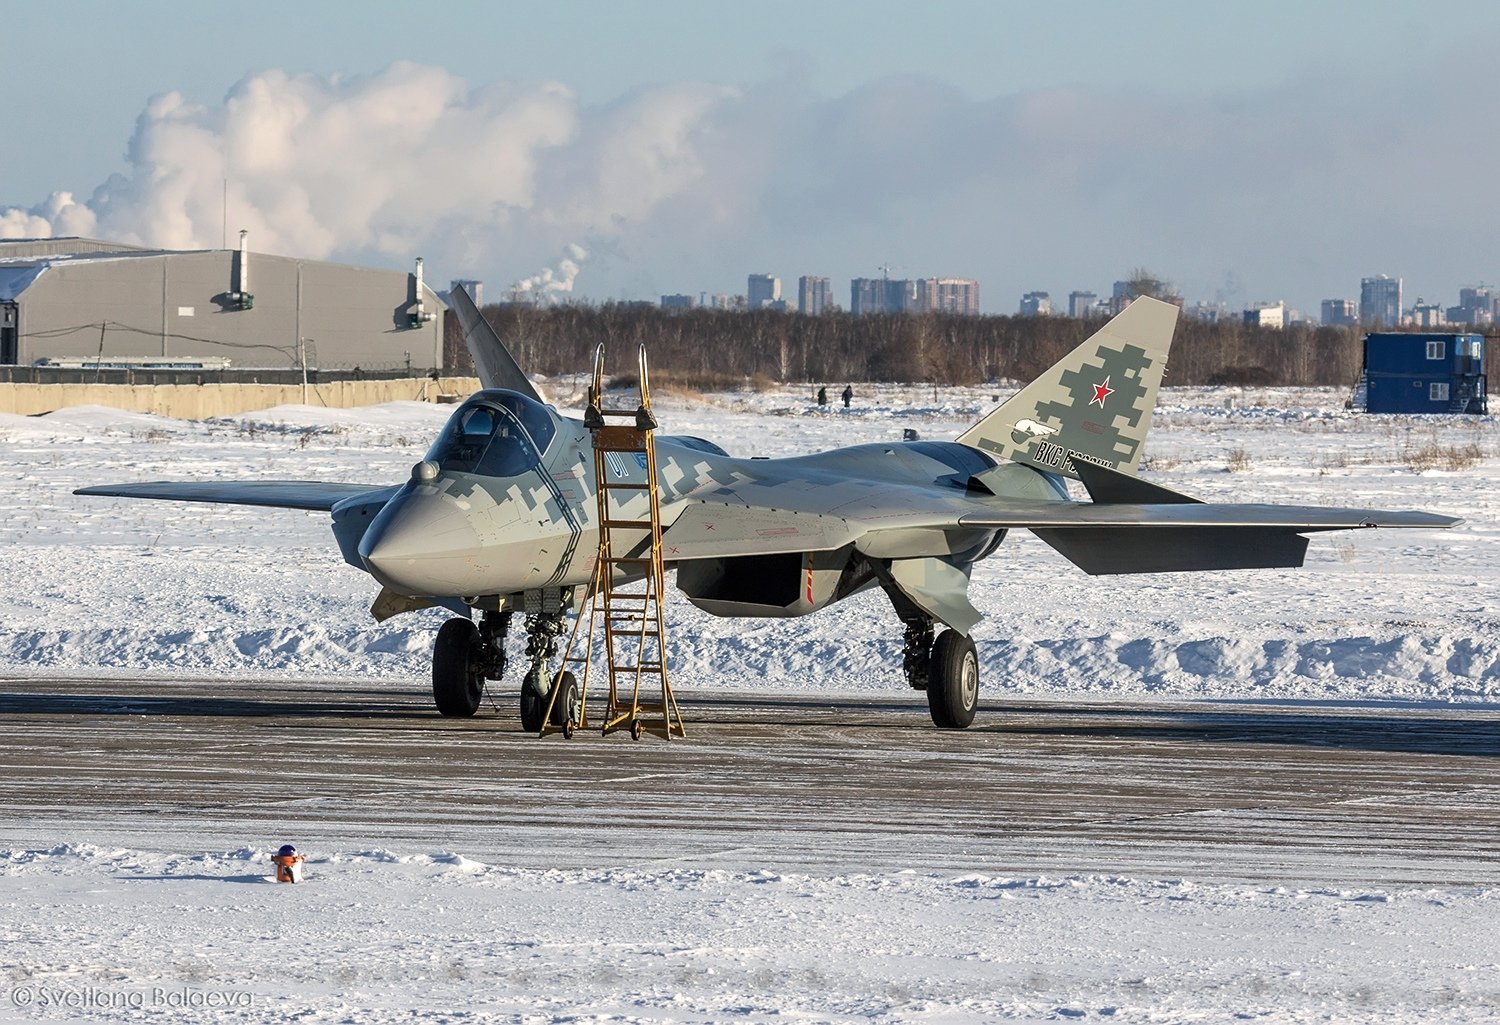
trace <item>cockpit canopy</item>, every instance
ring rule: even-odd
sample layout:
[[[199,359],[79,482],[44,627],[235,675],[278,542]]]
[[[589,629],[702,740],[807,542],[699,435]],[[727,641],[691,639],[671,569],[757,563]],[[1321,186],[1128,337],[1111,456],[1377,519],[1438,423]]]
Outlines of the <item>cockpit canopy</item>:
[[[445,471],[500,477],[517,476],[537,466],[555,436],[556,428],[552,416],[542,404],[526,396],[503,390],[485,390],[475,394],[456,410],[426,457]]]

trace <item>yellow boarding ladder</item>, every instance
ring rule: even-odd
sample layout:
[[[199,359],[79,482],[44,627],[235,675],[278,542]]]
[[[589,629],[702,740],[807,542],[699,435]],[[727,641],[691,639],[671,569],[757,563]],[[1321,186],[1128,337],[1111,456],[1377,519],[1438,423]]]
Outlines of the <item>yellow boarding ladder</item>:
[[[648,731],[668,739],[685,736],[685,728],[669,682],[663,601],[664,574],[658,474],[653,435],[658,423],[651,411],[647,357],[642,346],[638,362],[639,405],[631,411],[604,407],[603,346],[597,349],[585,423],[592,435],[599,534],[598,555],[588,600],[588,628],[579,654],[575,654],[584,617],[577,618],[562,664],[583,663],[578,726],[587,724],[586,708],[596,632],[601,625],[609,680],[609,699],[601,733],[627,729],[635,740]],[[543,722],[551,722],[550,706]]]

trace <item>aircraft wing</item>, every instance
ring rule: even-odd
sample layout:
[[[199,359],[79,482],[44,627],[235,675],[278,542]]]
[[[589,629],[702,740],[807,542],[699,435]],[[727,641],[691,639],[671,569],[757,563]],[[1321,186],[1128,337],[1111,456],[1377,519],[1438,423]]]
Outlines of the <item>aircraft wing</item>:
[[[1421,512],[1243,504],[1117,504],[1067,503],[1054,508],[1007,515],[981,513],[962,518],[964,523],[1024,527],[1090,575],[1258,568],[1295,568],[1303,564],[1308,543],[1305,534],[1322,531],[1379,527],[1449,528],[1459,522],[1456,518]]]
[[[1262,504],[1109,504],[1073,502],[1057,502],[997,511],[971,512],[959,517],[959,525],[1002,528],[1051,529],[1176,529],[1209,527],[1231,529],[1277,529],[1306,532],[1377,527],[1410,527],[1447,528],[1461,522],[1456,518],[1418,511],[1392,511]]]
[[[311,481],[198,481],[133,483],[85,487],[74,491],[76,495],[122,497],[327,511],[343,500],[384,491],[394,492],[395,488],[383,485],[332,483]]]
[[[951,541],[950,553],[961,551],[984,531],[1027,528],[1089,574],[1107,574],[1301,566],[1310,532],[1374,527],[1449,528],[1459,519],[1423,512],[1251,504],[1207,504],[1141,481],[1132,492],[1151,501],[1100,500],[1085,502],[1010,499],[927,487],[845,481],[824,486],[812,481],[743,481],[696,491],[663,538],[668,560],[834,550],[849,544],[870,557],[892,559],[934,556],[944,547],[937,534]],[[1131,494],[1113,477],[1096,485],[1096,496],[1117,499]]]

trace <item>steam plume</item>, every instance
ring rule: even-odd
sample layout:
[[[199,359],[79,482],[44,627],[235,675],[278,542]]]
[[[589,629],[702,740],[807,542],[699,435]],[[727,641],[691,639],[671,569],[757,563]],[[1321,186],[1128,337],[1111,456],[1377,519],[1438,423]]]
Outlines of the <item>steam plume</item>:
[[[588,255],[587,249],[573,242],[565,248],[565,255],[554,268],[548,267],[537,274],[518,281],[511,286],[510,292],[513,300],[549,303],[556,301],[561,293],[572,293],[582,262]]]

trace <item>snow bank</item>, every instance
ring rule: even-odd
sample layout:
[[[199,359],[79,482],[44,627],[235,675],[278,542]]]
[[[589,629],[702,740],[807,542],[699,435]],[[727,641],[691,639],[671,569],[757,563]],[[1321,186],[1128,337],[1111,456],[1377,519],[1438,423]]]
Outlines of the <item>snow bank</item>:
[[[1242,887],[1098,876],[1022,878],[914,873],[807,875],[686,868],[565,871],[487,865],[448,851],[403,856],[383,851],[307,852],[306,883],[294,886],[271,883],[269,844],[216,853],[161,854],[74,844],[43,850],[0,850],[0,997],[25,1020],[58,1020],[79,1000],[113,1011],[150,1010],[166,1019],[251,1022],[301,1021],[1025,1021],[1085,1019],[1157,1023],[1228,1019],[1489,1022],[1500,1007],[1500,935],[1492,927],[1500,890],[1345,890]]]

